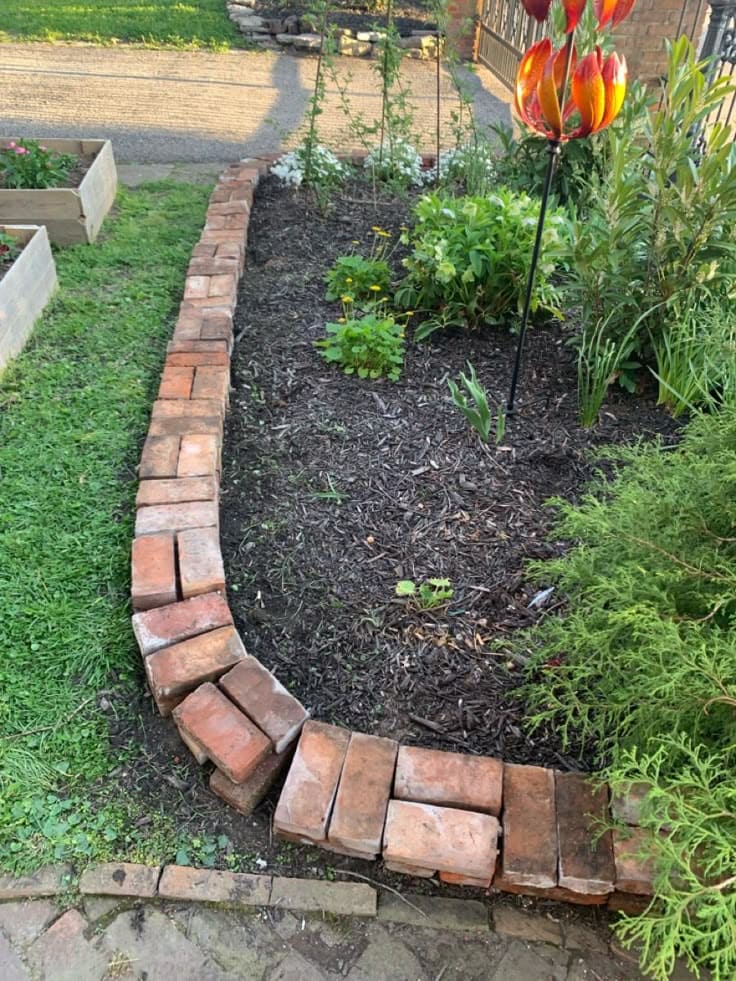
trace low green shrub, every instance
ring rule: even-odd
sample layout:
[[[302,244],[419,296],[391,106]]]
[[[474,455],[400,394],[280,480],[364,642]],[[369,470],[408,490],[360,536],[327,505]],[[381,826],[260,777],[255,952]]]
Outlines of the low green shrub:
[[[377,379],[383,376],[395,381],[399,378],[404,361],[405,329],[390,316],[373,313],[369,313],[360,318],[342,318],[344,322],[326,324],[327,338],[315,342],[326,361],[341,365],[346,374],[356,374],[361,378]]]
[[[415,332],[415,337],[421,341],[438,328],[453,325],[475,327],[488,323],[509,325],[514,314],[521,313],[537,224],[539,203],[525,194],[500,188],[487,197],[451,197],[439,194],[429,194],[422,197],[415,207],[416,223],[412,231],[403,233],[402,242],[412,247],[411,255],[402,261],[409,273],[394,296],[398,305],[428,316]],[[531,309],[558,313],[559,293],[551,281],[566,233],[567,221],[562,211],[553,208],[548,213]]]
[[[368,258],[358,255],[340,256],[325,277],[327,286],[326,299],[332,301],[340,299],[344,296],[350,296],[354,302],[370,302],[385,296],[389,292],[391,285],[391,271],[387,262],[379,258]]]
[[[47,189],[62,185],[77,162],[77,158],[70,154],[61,154],[53,151],[33,140],[10,141],[5,147],[0,148],[0,186],[13,189]]]

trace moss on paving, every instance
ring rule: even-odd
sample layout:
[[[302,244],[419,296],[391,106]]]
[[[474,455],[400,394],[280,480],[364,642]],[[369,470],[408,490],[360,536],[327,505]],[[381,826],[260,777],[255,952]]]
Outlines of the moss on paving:
[[[135,0],[87,0],[83,3],[71,3],[67,0],[3,0],[0,22],[0,40],[82,41],[100,44],[133,43],[154,47],[165,46],[222,50],[244,46],[243,40],[228,17],[224,0]]]
[[[119,192],[115,216],[109,219],[97,244],[56,251],[60,293],[39,324],[27,349],[0,377],[0,783],[0,866],[24,869],[54,858],[144,854],[174,839],[165,819],[159,818],[135,835],[135,800],[116,800],[113,780],[104,807],[91,805],[89,788],[120,761],[110,749],[105,716],[99,709],[98,691],[114,687],[118,693],[137,683],[138,658],[129,624],[129,553],[138,458],[191,251],[201,231],[209,189],[167,182]],[[125,710],[125,699],[112,699],[115,711]]]

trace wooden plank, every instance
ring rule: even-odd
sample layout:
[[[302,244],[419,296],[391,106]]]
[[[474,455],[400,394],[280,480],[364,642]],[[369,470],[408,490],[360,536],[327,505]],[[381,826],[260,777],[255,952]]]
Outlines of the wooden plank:
[[[28,241],[20,255],[0,282],[0,370],[23,348],[38,318],[57,287],[56,269],[50,247],[48,235],[45,227],[31,228],[26,226],[17,230],[8,228],[9,233],[20,239],[28,236]]]
[[[103,221],[114,201],[117,191],[117,175],[111,143],[108,139],[104,144],[90,169],[85,175],[79,189],[82,205],[82,214],[87,232],[88,241],[92,242],[96,239]]]
[[[97,152],[99,146],[92,150],[83,150],[83,141],[64,138],[49,138],[47,139],[37,139],[36,142],[50,149],[60,153],[70,153],[78,156],[82,153],[88,153]],[[16,135],[14,136],[0,137],[0,145],[6,146],[11,140],[17,142],[26,138],[26,137]],[[90,141],[101,145],[104,141],[100,140],[98,141]]]
[[[45,224],[48,219],[77,221],[82,215],[82,204],[78,189],[70,188],[38,189],[4,189],[0,190],[0,221],[9,224],[17,223],[26,224],[30,222],[37,224]]]

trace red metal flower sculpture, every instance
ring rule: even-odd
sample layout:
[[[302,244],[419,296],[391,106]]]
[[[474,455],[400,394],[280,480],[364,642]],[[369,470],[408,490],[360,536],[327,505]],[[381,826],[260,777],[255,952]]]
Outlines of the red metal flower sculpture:
[[[543,192],[537,231],[530,269],[507,411],[512,414],[539,253],[546,211],[555,165],[562,144],[570,140],[587,137],[607,127],[620,112],[626,94],[627,70],[625,59],[614,53],[604,57],[600,47],[579,59],[574,40],[575,31],[586,9],[587,0],[560,0],[565,17],[566,43],[556,51],[548,37],[528,48],[519,65],[514,94],[514,109],[520,120],[528,127],[548,140],[549,159]],[[598,28],[615,27],[632,11],[635,0],[592,0]],[[526,12],[539,22],[545,21],[551,12],[552,0],[520,0]]]

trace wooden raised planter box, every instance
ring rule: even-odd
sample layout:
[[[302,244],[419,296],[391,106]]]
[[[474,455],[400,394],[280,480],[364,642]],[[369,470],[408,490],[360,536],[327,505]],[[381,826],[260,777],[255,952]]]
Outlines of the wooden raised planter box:
[[[10,235],[23,245],[23,249],[10,268],[0,280],[0,371],[7,365],[8,361],[21,351],[34,326],[57,286],[56,269],[45,227],[19,225],[10,227],[0,225],[0,231]]]
[[[112,205],[117,191],[117,174],[110,140],[78,140],[53,138],[43,140],[43,145],[58,152],[84,156],[94,155],[94,160],[77,188],[25,189],[12,189],[0,188],[0,223],[46,225],[50,240],[59,246],[94,242],[105,217]],[[9,138],[0,138],[0,145],[5,146],[10,142]]]

